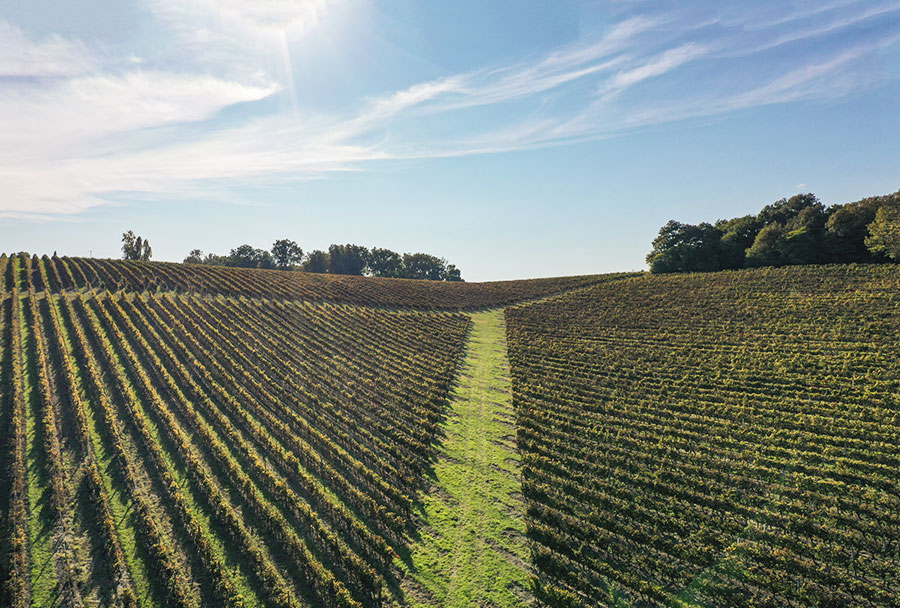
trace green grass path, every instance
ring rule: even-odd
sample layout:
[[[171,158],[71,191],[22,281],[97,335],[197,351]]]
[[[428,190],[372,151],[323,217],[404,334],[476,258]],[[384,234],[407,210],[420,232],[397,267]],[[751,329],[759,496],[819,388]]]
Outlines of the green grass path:
[[[413,569],[404,585],[406,600],[411,606],[440,606],[445,608],[483,606],[511,607],[527,605],[527,548],[524,537],[524,506],[520,493],[519,460],[515,445],[515,431],[503,310],[493,310],[472,315],[473,324],[458,382],[451,396],[450,409],[430,489],[423,500],[421,536],[412,548]]]

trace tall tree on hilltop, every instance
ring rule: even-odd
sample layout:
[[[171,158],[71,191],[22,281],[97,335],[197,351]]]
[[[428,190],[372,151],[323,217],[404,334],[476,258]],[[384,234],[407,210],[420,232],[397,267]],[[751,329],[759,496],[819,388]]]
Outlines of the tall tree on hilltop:
[[[746,250],[751,247],[760,229],[760,224],[756,216],[747,215],[729,220],[720,220],[715,223],[715,227],[722,233],[721,241],[722,245],[722,250],[720,254],[720,265],[722,269],[736,269],[743,268],[745,264]]]
[[[287,239],[281,239],[275,241],[272,246],[271,252],[275,267],[282,270],[292,269],[295,265],[300,263],[303,257],[303,252],[300,246],[294,241]]]
[[[370,250],[367,262],[368,272],[373,276],[380,277],[397,278],[401,277],[403,268],[401,255],[396,252],[388,249],[374,247]]]
[[[446,260],[429,254],[421,253],[404,254],[402,259],[403,263],[403,278],[420,279],[441,281],[447,278]]]
[[[790,199],[783,198],[771,204],[765,206],[756,217],[761,227],[776,223],[784,225],[790,220],[797,216],[805,209],[809,207],[819,208],[824,211],[824,207],[819,201],[815,195],[811,193],[793,195]]]
[[[870,235],[869,227],[876,219],[876,215],[881,208],[887,206],[900,206],[900,191],[889,195],[870,197],[851,203],[834,206],[826,224],[826,229],[830,238],[829,246],[836,261],[850,263],[883,262],[888,259],[883,250],[873,250],[867,246],[866,240]]]
[[[826,245],[825,226],[827,219],[825,208],[813,195],[798,195],[790,199],[784,207],[790,209],[789,213],[778,214],[781,220],[769,222],[756,237],[751,248],[747,250],[747,266],[785,266],[795,264],[822,264],[832,261],[831,253]]]
[[[329,255],[327,252],[320,250],[313,250],[307,254],[306,258],[301,266],[301,270],[312,273],[328,273],[330,264]]]
[[[228,257],[228,265],[246,268],[263,268],[270,269],[274,267],[274,263],[271,254],[267,251],[261,249],[255,248],[248,244],[245,244],[232,249]]]
[[[122,234],[122,245],[123,259],[130,260],[149,260],[152,256],[152,250],[150,246],[149,240],[144,240],[141,236],[136,236],[132,230],[130,230]]]
[[[332,244],[329,248],[328,254],[330,259],[330,272],[337,274],[348,275],[362,275],[366,267],[369,256],[369,250],[365,247],[351,244],[341,245]]]
[[[894,213],[900,213],[900,191],[888,195],[872,197],[845,204],[826,207],[811,193],[800,194],[766,205],[758,214],[717,221],[714,227],[719,233],[719,238],[703,227],[709,224],[693,226],[671,221],[662,228],[647,259],[652,272],[709,271],[750,267],[838,263],[882,263],[890,261],[890,249]]]

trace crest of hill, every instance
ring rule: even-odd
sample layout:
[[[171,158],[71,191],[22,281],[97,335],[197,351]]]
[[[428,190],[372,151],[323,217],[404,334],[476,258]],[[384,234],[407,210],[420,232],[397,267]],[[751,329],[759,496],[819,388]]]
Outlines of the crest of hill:
[[[32,259],[32,280],[39,289],[55,292],[89,289],[132,292],[172,292],[287,300],[322,302],[421,310],[473,310],[496,307],[558,294],[630,275],[626,274],[607,274],[475,283],[434,281],[317,274],[304,272],[218,267],[161,262],[151,262],[69,257],[45,257]],[[6,288],[14,279],[5,255],[0,258],[0,267]],[[43,264],[49,284],[43,285],[38,270]]]

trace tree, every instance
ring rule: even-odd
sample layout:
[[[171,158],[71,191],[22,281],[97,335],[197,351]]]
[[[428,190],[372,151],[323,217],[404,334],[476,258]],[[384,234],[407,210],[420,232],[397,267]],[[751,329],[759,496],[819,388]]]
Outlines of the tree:
[[[329,254],[321,250],[312,250],[307,256],[301,266],[301,270],[313,273],[326,273],[329,271],[330,263]]]
[[[900,190],[890,195],[871,197],[843,205],[833,205],[827,208],[811,193],[798,194],[788,199],[783,198],[763,208],[758,214],[717,221],[714,227],[719,233],[718,243],[708,224],[693,226],[671,221],[662,228],[647,259],[652,272],[671,272],[689,270],[734,269],[749,267],[806,264],[884,262],[889,260],[893,215],[900,207]],[[883,221],[875,223],[879,212]]]
[[[694,271],[706,272],[719,270],[723,268],[721,260],[724,248],[721,240],[722,234],[720,230],[708,223],[696,225],[684,224],[671,219],[667,224],[662,227],[653,242],[653,249],[647,256],[646,260],[650,267],[651,273],[660,273]]]
[[[398,253],[388,249],[378,248],[373,247],[370,251],[367,261],[367,265],[368,273],[373,276],[380,277],[397,278],[401,277],[403,269],[403,264],[401,256]]]
[[[200,264],[214,266],[228,266],[232,265],[232,259],[227,256],[218,255],[210,252],[204,256],[203,252],[199,249],[192,249],[188,256],[184,258],[183,263],[188,264]]]
[[[825,231],[826,215],[823,205],[817,203],[806,206],[783,224],[779,222],[770,223],[759,232],[752,247],[747,251],[747,266],[776,266],[823,263],[831,261],[830,251],[826,245]]]
[[[275,240],[272,247],[271,253],[275,267],[282,270],[286,270],[291,269],[302,260],[303,252],[301,248],[296,242],[286,239]]]
[[[130,230],[122,234],[122,245],[123,259],[130,260],[149,260],[152,256],[152,250],[148,240],[143,240],[141,236],[137,236]]]
[[[228,256],[219,255],[210,252],[203,258],[202,263],[207,265],[218,266],[229,266],[229,260]]]
[[[751,247],[760,229],[760,224],[753,214],[727,220],[720,220],[716,222],[715,226],[722,234],[721,240],[722,248],[720,255],[720,264],[723,269],[739,269],[744,267],[745,263],[746,250]]]
[[[868,227],[869,236],[865,240],[865,244],[873,254],[882,254],[896,261],[900,261],[900,204],[880,206],[874,220]]]
[[[449,264],[447,267],[445,281],[455,281],[462,282],[463,280],[461,277],[461,272],[454,264]]]
[[[446,260],[429,254],[421,253],[405,254],[402,257],[403,270],[402,275],[403,278],[432,280],[445,280],[447,276]]]
[[[782,199],[764,207],[756,216],[761,228],[773,223],[779,223],[784,225],[799,214],[804,209],[808,207],[816,207],[824,212],[824,207],[819,201],[814,194],[810,193],[793,195],[790,199]]]
[[[251,245],[245,244],[231,250],[228,259],[227,265],[246,268],[273,268],[274,264],[271,254],[265,250],[254,248]]]
[[[239,267],[251,268],[256,267],[256,259],[255,250],[250,244],[244,244],[231,250],[228,257],[231,265]]]
[[[826,224],[826,229],[833,262],[845,263],[883,262],[888,259],[882,251],[873,251],[867,246],[866,239],[870,236],[868,227],[875,220],[878,210],[885,206],[900,205],[900,190],[890,195],[871,197],[843,205],[833,206]]]
[[[868,234],[867,226],[874,221],[877,210],[877,206],[853,203],[834,208],[826,223],[826,232],[829,238],[834,261],[843,263],[866,262],[872,257],[872,253],[866,246],[865,239]]]
[[[183,261],[183,263],[188,264],[200,264],[204,263],[203,256],[203,252],[199,249],[193,249]]]
[[[122,234],[122,245],[123,259],[129,260],[132,259],[137,259],[139,252],[135,247],[136,236],[132,230],[130,230]]]
[[[753,245],[746,253],[746,263],[748,267],[773,266],[780,266],[785,264],[785,257],[783,252],[784,234],[784,227],[779,223],[773,223],[764,227],[758,234]]]
[[[350,244],[342,245],[338,245],[332,244],[329,248],[330,270],[332,273],[345,275],[362,275],[366,268],[369,255],[368,249],[362,246]]]
[[[825,235],[825,227],[828,217],[824,206],[816,201],[816,204],[810,205],[804,208],[793,218],[786,223],[787,264],[822,264],[831,262],[831,253],[827,245]]]

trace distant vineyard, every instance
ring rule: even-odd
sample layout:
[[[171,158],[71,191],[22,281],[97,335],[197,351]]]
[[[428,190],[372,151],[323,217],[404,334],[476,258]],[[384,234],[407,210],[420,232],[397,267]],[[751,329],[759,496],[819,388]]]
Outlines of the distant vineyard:
[[[51,291],[90,289],[132,292],[175,292],[277,299],[340,303],[368,306],[441,310],[470,310],[495,307],[554,294],[604,281],[620,275],[594,275],[556,278],[476,283],[452,283],[404,279],[368,278],[349,276],[152,262],[74,258],[51,258],[44,256],[41,261],[48,274],[46,286]],[[33,263],[33,281],[39,292],[45,287],[37,263]]]
[[[609,283],[506,312],[523,475],[537,597],[548,606],[898,606],[900,590],[900,272],[896,267],[838,266],[638,278]]]
[[[114,294],[63,290],[88,284],[226,289],[220,273],[180,266],[14,257],[0,260],[5,289],[0,312],[0,438],[0,500],[2,606],[313,606],[344,607],[379,606],[392,601],[397,588],[394,560],[407,543],[414,495],[420,487],[470,320],[455,313],[410,313],[325,304],[253,301],[160,293]],[[238,288],[262,295],[267,285],[254,273],[236,273]],[[343,280],[309,284],[343,286]]]

